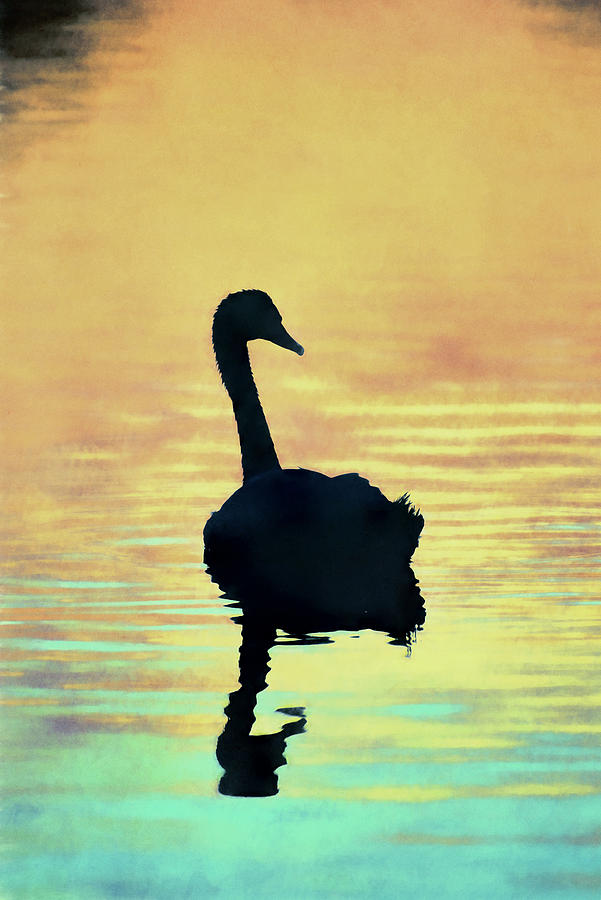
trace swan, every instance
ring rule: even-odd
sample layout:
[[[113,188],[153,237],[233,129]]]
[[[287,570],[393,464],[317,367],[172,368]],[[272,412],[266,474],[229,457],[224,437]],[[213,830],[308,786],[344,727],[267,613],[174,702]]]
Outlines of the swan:
[[[413,591],[416,582],[409,565],[425,520],[405,494],[393,502],[356,472],[332,477],[304,469],[283,469],[278,459],[251,370],[247,342],[261,338],[303,356],[304,350],[283,327],[282,317],[269,295],[256,289],[234,292],[221,301],[213,317],[212,337],[217,366],[232,405],[240,442],[243,484],[208,520],[204,529],[204,560],[211,579],[218,583],[227,596],[252,613],[268,610],[271,623],[292,633],[306,633],[313,622],[319,628],[339,628],[342,620],[348,628],[379,627],[371,622],[394,622],[389,631],[402,642],[410,621],[412,628],[424,621],[421,599],[410,615],[400,608],[402,598]]]

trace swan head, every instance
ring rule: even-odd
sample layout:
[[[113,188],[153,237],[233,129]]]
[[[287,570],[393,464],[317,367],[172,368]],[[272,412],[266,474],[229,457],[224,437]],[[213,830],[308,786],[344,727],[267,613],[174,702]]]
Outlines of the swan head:
[[[282,324],[282,317],[277,308],[267,293],[254,289],[249,289],[230,294],[219,304],[214,319],[214,328],[221,327],[245,342],[256,339],[263,339],[303,356],[304,348],[291,337]]]

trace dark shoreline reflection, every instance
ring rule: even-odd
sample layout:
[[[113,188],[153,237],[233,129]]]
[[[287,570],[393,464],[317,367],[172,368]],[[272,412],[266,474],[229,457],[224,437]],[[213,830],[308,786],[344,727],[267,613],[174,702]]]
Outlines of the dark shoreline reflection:
[[[219,579],[210,571],[213,581],[228,589],[223,598],[235,601],[230,605],[242,608],[242,615],[233,619],[243,627],[239,661],[239,688],[231,693],[225,711],[227,722],[217,742],[216,758],[225,771],[219,783],[219,793],[233,796],[272,796],[278,793],[277,769],[287,763],[284,754],[287,738],[304,731],[307,720],[303,707],[276,710],[298,718],[272,734],[251,735],[258,694],[268,687],[266,679],[269,669],[269,651],[274,645],[328,643],[332,638],[313,634],[319,632],[374,630],[390,635],[390,643],[410,649],[412,637],[425,621],[424,603],[414,573],[407,564],[397,564],[382,558],[379,567],[369,569],[373,579],[369,591],[361,572],[350,573],[341,583],[330,578],[328,601],[313,602],[310,595],[304,596],[288,584],[277,585],[266,575],[260,579],[255,569],[253,585],[232,565],[221,569]],[[292,639],[278,641],[277,630],[285,631]],[[322,571],[320,577],[323,588],[325,575]]]
[[[45,126],[85,118],[86,109],[80,93],[93,82],[94,76],[87,66],[87,57],[96,45],[95,23],[117,23],[134,36],[142,19],[141,6],[136,0],[35,0],[7,0],[0,8],[1,51],[4,57],[2,80],[3,94],[0,106],[3,114],[9,119],[27,110],[29,124],[36,121]],[[28,89],[33,87],[36,92],[33,99]]]
[[[136,0],[6,0],[1,9],[2,41],[4,53],[10,58],[17,59],[37,58],[41,59],[76,58],[86,51],[89,44],[80,31],[71,27],[80,20],[93,16],[118,17],[134,4]]]

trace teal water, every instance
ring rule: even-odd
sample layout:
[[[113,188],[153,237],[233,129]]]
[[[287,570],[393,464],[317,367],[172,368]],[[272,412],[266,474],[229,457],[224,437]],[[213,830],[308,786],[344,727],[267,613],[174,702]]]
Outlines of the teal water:
[[[570,574],[539,534],[521,543],[524,562],[505,567],[506,537],[482,516],[487,562],[477,567],[452,565],[458,539],[478,553],[484,538],[445,534],[443,513],[436,514],[415,560],[429,615],[410,652],[373,632],[331,634],[333,644],[278,644],[270,652],[269,688],[259,695],[254,733],[274,733],[301,705],[307,712],[306,732],[289,736],[276,797],[232,798],[217,793],[221,770],[214,755],[228,693],[236,688],[240,630],[199,564],[201,516],[197,507],[175,526],[190,537],[171,541],[131,538],[110,579],[95,572],[99,560],[112,561],[122,523],[107,524],[107,510],[101,502],[97,532],[87,514],[88,542],[76,559],[57,544],[55,521],[46,536],[53,553],[35,552],[12,561],[23,574],[6,576],[3,651],[3,890],[8,897],[106,898],[119,897],[395,897],[408,891],[423,896],[596,896],[601,884],[598,823],[600,747],[599,678],[597,663],[596,567]],[[128,512],[145,516],[144,490]],[[541,547],[548,547],[545,582],[540,579]],[[61,528],[61,544],[71,536]]]

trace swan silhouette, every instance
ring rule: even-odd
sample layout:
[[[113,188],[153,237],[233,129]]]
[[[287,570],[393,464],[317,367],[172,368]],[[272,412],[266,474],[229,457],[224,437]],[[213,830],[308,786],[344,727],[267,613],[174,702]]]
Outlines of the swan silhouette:
[[[307,634],[309,630],[383,628],[400,643],[406,643],[406,635],[424,620],[422,600],[408,612],[402,600],[416,583],[409,564],[425,520],[405,495],[392,502],[356,472],[332,477],[304,469],[281,469],[252,374],[247,345],[250,340],[262,338],[302,356],[304,349],[285,331],[280,314],[270,297],[261,290],[245,290],[228,295],[219,305],[213,319],[213,346],[219,371],[232,402],[240,443],[244,484],[209,519],[204,528],[205,562],[209,574],[230,599],[242,606],[245,614],[266,615],[271,625],[294,634]]]

